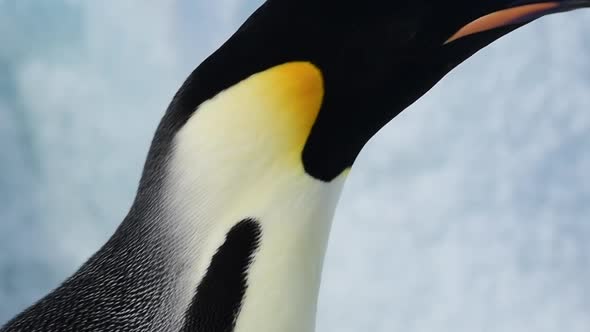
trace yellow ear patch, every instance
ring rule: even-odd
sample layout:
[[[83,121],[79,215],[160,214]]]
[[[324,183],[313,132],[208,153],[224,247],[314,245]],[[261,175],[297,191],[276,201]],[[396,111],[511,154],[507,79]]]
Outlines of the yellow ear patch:
[[[320,110],[324,94],[323,78],[319,69],[309,62],[292,62],[275,67],[252,77],[243,84],[260,89],[259,93],[271,103],[276,114],[270,116],[275,122],[275,129],[284,129],[283,135],[293,135],[291,144],[294,144],[293,148],[298,148],[302,149]],[[283,125],[291,127],[291,129],[279,128]],[[282,134],[277,131],[277,135]]]
[[[177,144],[190,146],[193,153],[206,153],[208,159],[217,156],[227,162],[280,163],[284,162],[301,164],[301,153],[321,107],[324,94],[324,82],[320,69],[308,62],[291,62],[276,66],[253,75],[225,90],[201,105],[177,135]]]

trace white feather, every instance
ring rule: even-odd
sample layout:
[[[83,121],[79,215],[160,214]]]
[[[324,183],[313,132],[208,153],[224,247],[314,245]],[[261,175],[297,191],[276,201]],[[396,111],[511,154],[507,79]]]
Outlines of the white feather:
[[[317,300],[323,260],[334,210],[342,188],[346,172],[330,183],[319,181],[305,173],[301,160],[301,152],[319,110],[323,96],[323,82],[320,71],[310,63],[297,62],[282,65],[252,76],[202,104],[177,135],[168,178],[168,209],[176,223],[169,226],[182,249],[182,264],[186,266],[177,288],[183,292],[178,309],[189,307],[194,291],[206,272],[212,257],[224,241],[227,233],[234,225],[246,218],[254,218],[260,223],[262,234],[259,248],[255,255],[247,277],[248,286],[236,324],[235,332],[301,332],[314,330]]]

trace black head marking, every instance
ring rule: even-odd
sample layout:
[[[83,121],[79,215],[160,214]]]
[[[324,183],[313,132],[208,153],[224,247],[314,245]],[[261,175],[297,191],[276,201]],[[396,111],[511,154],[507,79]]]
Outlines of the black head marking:
[[[181,125],[202,102],[251,75],[283,63],[294,61],[307,61],[317,66],[324,76],[325,96],[323,104],[302,153],[302,162],[307,173],[317,179],[330,181],[350,167],[367,141],[382,127],[430,89],[451,70],[480,49],[507,33],[545,14],[590,5],[590,0],[496,0],[484,1],[462,0],[367,0],[361,3],[349,0],[267,0],[228,41],[192,74],[176,96],[163,124]],[[471,22],[489,14],[533,3],[555,3],[557,7],[532,15],[527,15],[506,25],[501,25],[446,43],[457,31]]]

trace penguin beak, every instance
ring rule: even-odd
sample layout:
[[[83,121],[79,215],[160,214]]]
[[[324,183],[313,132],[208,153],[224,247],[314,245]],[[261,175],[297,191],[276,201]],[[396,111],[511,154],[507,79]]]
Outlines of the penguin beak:
[[[590,0],[572,0],[550,1],[525,1],[522,0],[511,3],[509,6],[494,12],[480,17],[464,26],[460,29],[443,44],[447,44],[464,37],[493,29],[514,25],[520,25],[528,23],[543,16],[554,13],[568,11],[585,7],[590,7]]]

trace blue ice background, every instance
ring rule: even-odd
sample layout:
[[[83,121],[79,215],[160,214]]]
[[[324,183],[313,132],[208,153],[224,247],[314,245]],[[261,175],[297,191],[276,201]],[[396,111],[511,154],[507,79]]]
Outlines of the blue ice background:
[[[590,328],[590,94],[590,10],[545,18],[500,40],[455,70],[427,95],[380,132],[366,148],[351,175],[338,210],[327,255],[318,316],[318,331],[420,331],[587,332]],[[124,216],[130,204],[152,133],[166,105],[188,72],[228,36],[260,1],[230,0],[125,1],[11,0],[0,2],[0,323],[54,287],[104,242]]]

